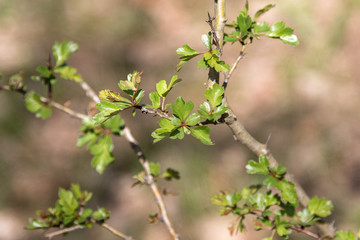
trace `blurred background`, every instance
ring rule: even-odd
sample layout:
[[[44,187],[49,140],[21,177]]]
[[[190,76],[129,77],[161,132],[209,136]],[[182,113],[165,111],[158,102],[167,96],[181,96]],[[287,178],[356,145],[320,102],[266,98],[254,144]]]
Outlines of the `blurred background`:
[[[251,15],[268,3],[275,3],[277,7],[259,19],[273,23],[283,20],[294,29],[301,43],[297,48],[282,44],[280,40],[264,39],[254,41],[232,78],[227,90],[227,96],[232,108],[247,128],[259,141],[264,142],[271,133],[269,146],[274,156],[298,179],[309,194],[330,199],[336,207],[330,221],[335,220],[336,227],[358,231],[360,224],[360,44],[360,2],[356,0],[319,0],[307,1],[295,0],[281,1],[249,0]],[[23,71],[29,88],[45,95],[47,90],[38,83],[29,80],[36,67],[45,63],[54,42],[67,40],[79,43],[80,49],[70,57],[69,64],[77,68],[87,82],[97,91],[104,89],[116,90],[118,81],[134,70],[144,71],[142,87],[148,93],[155,89],[155,83],[162,79],[168,80],[176,73],[175,69],[178,59],[175,50],[186,43],[198,50],[204,49],[200,39],[201,34],[208,32],[207,12],[213,13],[213,1],[171,0],[112,0],[94,1],[0,0],[0,71],[4,74],[0,84],[5,84],[10,75]],[[135,182],[132,177],[141,170],[136,158],[125,140],[121,138],[115,138],[115,161],[101,176],[90,167],[91,156],[87,151],[76,147],[76,140],[80,133],[80,122],[56,110],[50,119],[42,121],[25,109],[21,94],[1,91],[0,99],[0,240],[45,239],[42,231],[29,231],[24,229],[29,217],[35,217],[35,210],[54,206],[59,187],[68,188],[72,182],[78,183],[85,189],[95,193],[91,203],[93,207],[103,206],[111,210],[110,224],[137,239],[169,239],[164,224],[148,225],[147,214],[157,211],[150,189],[143,187],[130,187]],[[161,162],[163,168],[171,167],[180,171],[181,181],[161,184],[178,194],[165,197],[170,216],[182,238],[190,240],[221,239],[260,239],[261,234],[252,231],[250,222],[247,233],[230,237],[227,227],[233,217],[219,217],[217,208],[211,204],[210,197],[222,190],[232,191],[262,180],[247,176],[244,169],[247,161],[256,157],[234,140],[227,126],[213,126],[211,136],[216,145],[206,146],[188,136],[184,141],[166,140],[153,145],[150,134],[157,126],[157,119],[138,113],[134,119],[129,112],[123,115],[150,161]],[[190,61],[178,74],[184,80],[171,92],[170,101],[180,95],[186,100],[192,99],[197,107],[203,100],[207,71],[196,69],[196,61]],[[71,100],[70,107],[84,113],[89,101],[77,84],[69,81],[59,81],[54,90],[54,99],[61,103]],[[116,239],[112,234],[95,226],[92,230],[79,230],[59,239]],[[227,0],[227,18],[232,21],[244,5],[244,1]],[[240,48],[236,44],[225,49],[224,60],[231,63],[235,60]],[[291,239],[306,239],[300,235],[294,235]]]

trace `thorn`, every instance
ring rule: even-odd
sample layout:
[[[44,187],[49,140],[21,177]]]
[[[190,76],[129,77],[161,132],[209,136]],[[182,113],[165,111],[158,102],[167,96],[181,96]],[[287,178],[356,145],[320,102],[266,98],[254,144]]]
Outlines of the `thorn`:
[[[267,149],[268,148],[268,144],[271,138],[271,132],[268,136],[268,137],[265,144],[265,148]]]

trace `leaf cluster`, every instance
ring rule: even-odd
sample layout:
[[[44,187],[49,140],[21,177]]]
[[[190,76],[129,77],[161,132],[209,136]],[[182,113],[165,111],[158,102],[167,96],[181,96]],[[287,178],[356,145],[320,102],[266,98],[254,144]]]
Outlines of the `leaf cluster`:
[[[72,184],[70,190],[66,190],[62,188],[59,189],[58,194],[58,199],[55,204],[55,207],[44,210],[40,210],[36,211],[38,218],[29,218],[29,224],[26,229],[38,229],[61,228],[59,229],[67,228],[75,226],[79,226],[82,228],[91,228],[94,222],[102,222],[106,220],[110,217],[110,212],[104,208],[100,208],[97,210],[93,210],[89,208],[86,208],[86,205],[91,198],[93,193],[86,191],[81,191],[79,184]]]
[[[288,238],[293,230],[304,229],[311,226],[315,223],[321,221],[325,217],[329,216],[333,207],[331,201],[315,196],[310,200],[306,208],[299,209],[298,198],[294,184],[285,179],[286,168],[282,166],[272,167],[269,166],[269,161],[266,156],[260,156],[258,161],[250,160],[246,166],[247,173],[267,176],[264,180],[262,184],[243,188],[239,193],[235,191],[234,193],[223,192],[212,197],[213,204],[221,207],[220,214],[225,215],[232,214],[237,216],[230,229],[232,233],[238,231],[244,231],[245,227],[243,222],[246,216],[251,215],[255,215],[256,219],[254,227],[256,230],[269,229],[275,229],[278,235],[284,238]],[[266,192],[260,192],[261,188]]]
[[[69,41],[60,42],[62,43],[57,42],[53,45],[52,52],[55,59],[55,66],[51,62],[50,56],[46,66],[41,66],[37,67],[36,71],[38,72],[38,75],[32,77],[33,80],[38,81],[42,81],[44,85],[55,84],[57,80],[57,76],[62,78],[66,80],[72,80],[76,82],[82,82],[83,80],[80,74],[77,73],[77,69],[66,64],[66,62],[72,53],[76,52],[78,50],[78,46],[76,43]]]
[[[296,47],[299,43],[297,36],[294,33],[293,29],[285,26],[285,23],[281,21],[274,24],[270,26],[267,22],[258,22],[258,18],[265,13],[271,9],[276,6],[273,4],[269,4],[264,7],[256,12],[253,18],[248,14],[249,6],[246,0],[245,9],[239,12],[237,19],[232,24],[228,24],[227,27],[232,28],[233,31],[224,35],[224,41],[232,43],[239,42],[243,45],[246,45],[248,40],[251,42],[254,38],[258,39],[263,36],[282,40],[282,42]]]
[[[107,121],[100,126],[96,126],[94,120],[90,119],[84,120],[82,129],[83,133],[77,140],[77,146],[82,147],[87,144],[87,148],[93,156],[91,164],[96,170],[98,173],[102,174],[107,166],[114,161],[114,157],[112,153],[113,149],[113,143],[111,134],[116,135],[122,135],[122,129],[124,126],[124,121],[119,114],[112,117]]]
[[[160,163],[150,162],[149,163],[150,172],[155,181],[161,180],[162,179],[167,181],[178,180],[180,179],[180,173],[176,170],[171,168],[167,168],[166,170],[162,172]],[[143,171],[134,176],[134,179],[138,180],[134,184],[134,185],[141,184],[147,184],[146,173]]]

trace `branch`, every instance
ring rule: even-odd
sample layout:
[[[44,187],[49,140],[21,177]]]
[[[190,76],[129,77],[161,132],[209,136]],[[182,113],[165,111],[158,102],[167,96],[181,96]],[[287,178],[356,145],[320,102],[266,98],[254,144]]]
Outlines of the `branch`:
[[[89,117],[86,115],[73,110],[73,109],[66,107],[63,105],[47,98],[42,96],[40,96],[40,100],[44,103],[48,104],[53,107],[71,116],[72,117],[82,120],[84,119],[88,119]],[[9,87],[11,86],[5,85],[4,86],[0,86],[0,90],[10,91],[14,91],[20,93],[24,95],[27,93],[25,90],[21,89],[16,89],[14,90]]]
[[[179,235],[175,231],[169,218],[167,212],[161,193],[158,187],[151,174],[149,163],[144,154],[141,148],[128,127],[125,126],[123,130],[123,135],[128,142],[130,143],[131,147],[137,156],[140,163],[144,169],[146,173],[147,177],[147,183],[150,187],[155,197],[156,203],[160,211],[163,220],[173,240],[179,240]],[[98,103],[100,100],[99,98],[91,88],[91,87],[84,82],[81,82],[82,86],[84,90],[86,90],[88,96],[92,98],[94,102]],[[144,108],[144,111],[151,112],[149,109]]]
[[[78,225],[77,225],[67,228],[56,231],[49,233],[45,234],[45,237],[49,238],[50,239],[51,239],[56,236],[64,234],[70,232],[80,229],[84,228],[83,227]]]
[[[115,235],[126,240],[131,240],[134,239],[130,236],[128,236],[119,231],[115,229],[111,226],[105,223],[98,223],[100,226],[106,229]]]
[[[130,144],[132,148],[136,154],[138,158],[138,159],[145,171],[147,176],[147,183],[150,187],[155,197],[156,201],[156,203],[160,211],[162,219],[164,222],[173,240],[179,240],[179,236],[175,231],[168,217],[167,211],[162,196],[158,187],[152,175],[151,175],[149,163],[142,151],[136,140],[131,133],[130,129],[126,127],[123,130],[123,134],[126,139]]]
[[[237,118],[237,117],[234,113],[230,108],[226,100],[225,103],[229,108],[226,113],[229,115],[225,117],[225,122],[231,130],[236,140],[243,144],[255,154],[259,157],[261,155],[265,155],[269,160],[270,166],[275,167],[279,166],[278,162],[272,155],[268,149],[266,144],[263,144],[257,141],[245,128]],[[305,191],[296,180],[290,173],[286,173],[285,179],[293,183],[295,186],[300,204],[304,207],[307,207],[309,201],[309,197]],[[324,236],[331,236],[331,237],[335,235],[335,231],[334,227],[330,224],[317,224],[317,226]]]

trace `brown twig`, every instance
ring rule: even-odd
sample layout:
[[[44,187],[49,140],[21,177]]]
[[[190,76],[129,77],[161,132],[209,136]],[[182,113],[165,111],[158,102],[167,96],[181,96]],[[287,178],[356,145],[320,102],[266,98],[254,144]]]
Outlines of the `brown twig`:
[[[168,216],[166,207],[159,189],[151,174],[150,169],[149,163],[144,154],[141,148],[128,127],[125,126],[122,132],[125,139],[129,142],[139,161],[146,173],[147,177],[147,183],[150,187],[155,197],[156,203],[160,211],[162,219],[164,222],[173,240],[179,240],[179,236],[174,229],[170,220]],[[95,93],[90,86],[82,82],[82,88],[86,91],[88,96],[96,103],[100,102],[99,97]],[[150,112],[147,108],[146,110]]]
[[[136,154],[138,158],[138,159],[145,171],[147,176],[147,183],[150,187],[155,197],[156,201],[156,203],[160,211],[161,215],[161,217],[167,228],[173,240],[179,240],[179,236],[175,231],[169,218],[167,212],[161,193],[152,175],[151,175],[149,163],[142,151],[136,140],[133,136],[129,128],[125,127],[123,130],[123,135],[130,144],[132,148]]]
[[[128,236],[121,232],[117,230],[111,226],[105,223],[98,223],[100,226],[106,229],[115,235],[126,240],[131,240],[134,239],[130,236]]]
[[[262,144],[255,139],[245,128],[238,119],[235,113],[231,109],[228,103],[226,98],[224,97],[223,101],[229,109],[226,111],[226,115],[224,119],[226,123],[232,132],[236,140],[243,144],[255,154],[258,156],[265,155],[269,159],[270,165],[275,167],[279,165],[278,162],[272,155],[265,144]],[[286,173],[285,178],[286,179],[294,184],[298,195],[299,201],[302,206],[307,207],[309,200],[309,198],[305,191],[291,174]],[[324,236],[329,236],[331,237],[335,235],[335,231],[334,227],[330,224],[317,224],[317,226]],[[215,16],[225,17],[225,0],[214,0],[215,8]],[[241,59],[243,54],[240,54],[237,61],[233,64],[232,69],[229,73],[226,82],[229,81],[230,77]],[[224,28],[225,24],[220,24],[216,20],[216,28],[219,33],[217,36],[221,36],[220,32],[224,33]],[[244,52],[247,45],[246,43],[240,52]],[[218,83],[219,79],[216,79],[214,81]]]
[[[67,228],[56,231],[49,233],[45,234],[45,237],[51,239],[56,236],[64,234],[70,232],[81,229],[84,227],[77,225],[76,225],[68,228]]]

